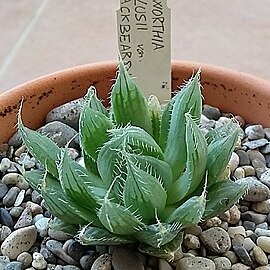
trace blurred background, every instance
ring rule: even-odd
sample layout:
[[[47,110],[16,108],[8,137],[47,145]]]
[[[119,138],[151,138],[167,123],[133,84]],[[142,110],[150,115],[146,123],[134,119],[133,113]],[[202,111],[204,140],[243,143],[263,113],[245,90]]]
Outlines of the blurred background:
[[[19,84],[35,78],[61,69],[83,64],[101,61],[117,59],[116,30],[116,10],[119,5],[119,0],[0,0],[0,92],[3,92]],[[172,9],[172,59],[193,61],[214,64],[245,72],[270,80],[270,0],[168,0],[169,5]]]

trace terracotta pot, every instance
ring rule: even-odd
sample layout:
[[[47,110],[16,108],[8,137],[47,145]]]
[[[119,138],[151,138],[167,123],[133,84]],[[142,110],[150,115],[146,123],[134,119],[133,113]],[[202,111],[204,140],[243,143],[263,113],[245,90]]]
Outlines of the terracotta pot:
[[[65,70],[42,77],[19,86],[10,90],[0,95],[0,118],[1,120],[0,143],[7,142],[8,140],[16,130],[17,114],[21,100],[24,99],[23,114],[24,123],[29,127],[36,129],[43,124],[46,114],[53,108],[66,102],[83,96],[90,85],[96,85],[99,97],[106,100],[116,72],[116,62],[106,62],[101,63],[85,65]],[[253,123],[260,123],[266,127],[270,127],[270,82],[242,73],[229,70],[224,68],[204,64],[175,61],[172,64],[172,89],[176,89],[183,81],[189,78],[194,71],[201,67],[202,71],[202,79],[203,93],[206,103],[220,108],[221,110],[240,115],[248,122]]]

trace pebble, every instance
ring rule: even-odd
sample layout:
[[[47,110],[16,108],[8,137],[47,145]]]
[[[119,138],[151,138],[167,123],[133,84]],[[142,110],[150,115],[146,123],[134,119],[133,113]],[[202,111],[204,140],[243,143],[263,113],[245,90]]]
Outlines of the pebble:
[[[14,225],[13,220],[9,212],[4,208],[0,208],[0,219],[2,224],[7,226],[11,228],[13,228]]]
[[[42,199],[42,197],[40,193],[35,190],[33,190],[33,192],[31,194],[31,198],[32,202],[37,204],[39,205],[41,203]]]
[[[10,215],[14,218],[18,218],[20,216],[24,209],[22,208],[24,207],[19,206],[17,207],[12,207],[9,213],[10,213]]]
[[[27,153],[22,153],[19,158],[17,162],[23,166],[26,170],[30,170],[30,169],[35,167],[36,161],[34,157],[30,157]]]
[[[16,157],[20,157],[21,154],[27,151],[27,149],[26,145],[23,144],[23,145],[18,148],[15,152],[16,153],[14,153]]]
[[[29,207],[26,207],[23,211],[14,227],[14,229],[17,229],[29,226],[32,224],[32,213]]]
[[[40,252],[46,260],[47,262],[52,263],[56,263],[57,261],[57,260],[54,254],[49,250],[45,247],[41,247]]]
[[[58,257],[64,261],[69,264],[76,265],[78,264],[75,260],[68,255],[63,249],[63,244],[55,240],[49,240],[46,242],[46,246],[48,249],[50,251]]]
[[[229,270],[231,269],[231,265],[232,265],[230,260],[226,257],[218,257],[213,260],[215,264],[216,268],[216,270]]]
[[[19,194],[20,190],[18,187],[11,187],[4,197],[2,201],[5,206],[10,207],[14,205],[16,199],[18,194]]]
[[[199,257],[185,257],[176,262],[176,270],[188,270],[192,269],[201,270],[214,270],[216,269],[215,264],[213,261],[207,258]]]
[[[257,240],[257,245],[265,252],[270,253],[270,237],[264,236],[259,236]]]
[[[242,226],[238,226],[234,227],[229,227],[228,229],[228,233],[231,238],[234,238],[235,236],[235,235],[239,234],[237,235],[241,235],[245,237],[246,236],[246,232],[244,227]]]
[[[233,206],[229,209],[230,217],[229,223],[232,224],[237,224],[239,221],[241,216],[241,212],[240,211],[236,205]]]
[[[269,144],[269,141],[265,139],[257,139],[259,140],[248,141],[244,143],[243,142],[243,146],[249,147],[248,148],[253,150],[264,146]]]
[[[40,269],[45,269],[47,267],[47,263],[43,256],[41,256],[43,255],[37,252],[34,252],[33,254],[33,258],[32,265],[34,268],[39,270]]]
[[[144,266],[141,259],[140,258],[139,253],[128,248],[122,247],[114,247],[112,253],[112,265],[114,269],[115,270],[127,270],[125,269],[134,270],[144,270]],[[93,268],[95,262],[92,267]]]
[[[202,114],[208,118],[208,119],[213,120],[217,120],[221,117],[221,113],[219,109],[215,107],[208,105],[204,104],[206,105],[203,105],[203,107]]]
[[[10,261],[9,257],[7,256],[0,256],[0,269],[4,269],[4,268]]]
[[[18,261],[22,263],[24,269],[25,268],[26,268],[30,266],[32,262],[32,257],[30,253],[26,252],[22,252],[22,253],[18,255],[17,260]]]
[[[3,225],[2,225],[0,229],[0,243],[1,243],[10,235],[12,231],[11,231],[10,227]]]
[[[255,259],[259,264],[264,266],[268,264],[268,259],[266,255],[262,249],[260,247],[256,246],[253,249],[253,255]]]
[[[65,233],[61,231],[57,231],[49,228],[48,232],[48,236],[49,236],[54,239],[60,241],[65,241],[69,239],[71,237]]]
[[[36,228],[38,233],[39,233],[40,237],[44,237],[43,238],[48,235],[49,224],[50,218],[47,218],[43,217],[39,219],[34,223],[34,224]]]
[[[247,183],[249,188],[246,195],[244,196],[244,200],[254,202],[259,202],[267,200],[270,196],[270,192],[269,188],[258,180],[257,179],[256,177],[247,177],[245,178],[241,179]]]
[[[202,228],[198,225],[194,225],[194,226],[189,227],[185,229],[185,233],[187,234],[191,234],[195,236],[199,236],[202,232]]]
[[[29,208],[31,211],[34,217],[35,216],[39,214],[43,214],[43,208],[39,205],[33,202],[29,201],[28,201],[25,206]]]
[[[244,239],[243,245],[244,247],[248,252],[252,250],[256,245],[253,240],[249,237],[248,237]]]
[[[245,265],[241,263],[237,263],[233,265],[232,266],[231,270],[251,270],[253,269],[249,266]]]
[[[58,121],[53,121],[55,122],[51,122],[40,128],[37,130],[42,134],[47,136],[51,139],[60,147],[64,147],[70,142],[69,146],[73,148],[79,148],[78,132],[76,130],[69,126],[63,123]]]
[[[84,255],[85,251],[85,247],[80,244],[79,242],[73,240],[72,239],[67,247],[65,247],[63,246],[64,251],[65,249],[66,248],[68,255],[72,257],[74,260],[79,261],[82,256]]]
[[[109,254],[105,253],[98,257],[94,262],[91,268],[91,270],[111,270],[112,262],[112,256]],[[121,268],[124,270],[128,269],[130,268]],[[117,268],[113,270],[119,270]],[[135,269],[137,268],[133,268],[131,269]]]
[[[209,250],[218,254],[224,253],[229,250],[231,246],[231,242],[230,238],[228,234],[224,229],[218,227],[214,227],[204,231],[203,231],[201,235],[201,239],[204,244]]]
[[[252,209],[256,212],[264,214],[268,214],[270,211],[270,199],[268,199],[268,200],[260,202],[253,203],[252,205]]]
[[[234,172],[236,168],[237,168],[239,164],[239,160],[240,160],[238,155],[234,152],[233,152],[229,161],[229,164],[231,172]]]
[[[239,157],[239,166],[248,165],[250,164],[250,160],[249,156],[246,151],[242,150],[237,150],[236,153]]]
[[[263,230],[268,230],[268,223],[266,222],[262,222],[264,223],[261,223],[257,225],[256,224],[256,228],[265,229]]]
[[[255,230],[256,225],[255,224],[254,222],[250,221],[244,221],[243,223],[243,227],[247,230]]]
[[[239,261],[237,255],[232,251],[230,250],[226,252],[222,255],[228,258],[232,264],[234,264],[238,262]]]
[[[266,221],[267,217],[267,215],[263,214],[256,213],[252,211],[247,211],[241,214],[241,219],[244,221],[251,221],[255,223],[257,225]]]
[[[14,203],[15,208],[16,207],[20,206],[23,201],[25,196],[25,192],[27,192],[25,190],[21,190],[18,195]]]
[[[255,140],[260,139],[265,137],[265,132],[262,126],[263,125],[251,125],[247,127],[246,126],[245,133],[248,137],[248,139],[253,140]]]
[[[270,230],[266,229],[256,228],[255,231],[256,235],[259,236],[266,236],[270,237]]]
[[[235,252],[239,258],[244,264],[248,265],[252,265],[253,263],[253,262],[248,252],[244,247],[245,246],[233,246],[233,248]]]
[[[270,187],[270,169],[268,169],[263,173],[262,173],[260,177],[260,181],[267,186]]]
[[[95,258],[94,254],[87,254],[81,257],[79,262],[83,269],[88,270],[86,269],[90,269],[93,264],[95,260]]]
[[[265,154],[269,154],[270,152],[270,146],[269,142],[267,142],[269,143],[264,146],[260,148],[260,152],[265,155]]]
[[[10,259],[14,259],[21,253],[30,249],[34,243],[37,237],[37,232],[35,226],[31,226],[27,227],[21,228],[12,232],[4,241],[1,246],[1,250],[2,254],[10,257]]]
[[[246,165],[241,167],[245,172],[245,177],[251,176],[255,176],[256,175],[256,171],[255,171],[254,167],[253,167],[249,165]]]
[[[5,172],[9,169],[11,165],[11,161],[7,158],[3,158],[1,161],[0,166],[0,170],[1,172]]]
[[[64,123],[68,125],[76,130],[78,130],[79,126],[79,117],[82,110],[83,104],[84,102],[82,98],[75,100],[72,101],[55,108],[48,113],[46,117],[46,123],[47,123],[55,121],[59,121]]]
[[[0,183],[0,199],[4,199],[2,198],[7,194],[8,190],[8,188],[6,184]]]
[[[4,175],[2,179],[2,183],[9,185],[16,185],[18,188],[27,190],[29,187],[29,185],[23,176],[17,173],[9,173],[5,175]]]
[[[204,230],[214,227],[216,227],[220,226],[222,222],[221,219],[217,217],[212,217],[214,218],[211,218],[207,220],[201,225]]]
[[[200,241],[198,237],[191,234],[186,234],[184,238],[184,239],[183,243],[186,248],[189,249],[199,249],[200,247]]]
[[[13,261],[11,262],[10,262],[5,266],[4,270],[22,270],[23,268],[23,266],[21,262]]]
[[[234,171],[234,172],[233,176],[237,179],[241,179],[245,177],[246,175],[245,174],[245,170],[243,168],[239,167]]]

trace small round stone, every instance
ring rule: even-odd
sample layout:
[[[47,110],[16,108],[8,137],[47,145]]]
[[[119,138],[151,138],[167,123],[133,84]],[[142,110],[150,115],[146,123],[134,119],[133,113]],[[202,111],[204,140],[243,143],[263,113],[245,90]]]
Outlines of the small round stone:
[[[240,179],[245,178],[246,174],[245,176],[245,170],[241,167],[237,167],[239,168],[236,168],[233,174],[233,175],[236,179]]]
[[[219,254],[224,253],[229,250],[231,246],[231,242],[230,238],[228,234],[224,229],[218,227],[214,227],[204,231],[203,231],[201,235],[201,239],[205,246],[210,250],[215,253]]]
[[[5,172],[9,169],[11,165],[11,161],[7,158],[3,158],[1,161],[0,166],[0,170],[1,172]]]
[[[221,116],[220,110],[218,108],[208,105],[204,104],[206,105],[203,105],[203,107],[202,114],[208,118],[208,119],[213,120],[218,120]]]
[[[21,190],[17,187],[11,187],[4,197],[2,202],[5,206],[9,207],[13,206],[18,194],[20,191]]]
[[[23,268],[22,263],[17,261],[11,261],[13,262],[9,262],[5,267],[4,270],[22,270]]]
[[[3,225],[2,226],[0,229],[0,243],[1,243],[10,235],[12,231],[11,231],[10,227]]]
[[[260,247],[256,246],[253,249],[253,254],[256,261],[261,265],[263,265],[263,266],[268,264],[268,259],[266,255],[262,249]]]
[[[259,236],[257,240],[257,245],[265,252],[270,253],[270,237],[264,236]]]
[[[253,150],[264,146],[268,144],[269,143],[268,140],[264,139],[257,139],[259,140],[248,141],[244,143],[243,142],[243,146],[249,147],[248,148]]]
[[[229,259],[232,264],[236,264],[239,260],[237,256],[233,251],[230,250],[225,253],[223,255]]]
[[[43,255],[37,252],[34,252],[33,254],[33,258],[32,265],[34,268],[39,270],[40,269],[45,269],[47,267],[47,263],[43,256],[41,256]]]
[[[266,221],[267,217],[267,215],[263,214],[256,213],[252,211],[247,211],[243,213],[242,213],[241,217],[242,221],[250,221],[255,223],[256,225],[262,223]]]
[[[255,224],[254,222],[250,221],[244,221],[243,223],[243,227],[247,230],[255,230],[256,225]]]
[[[226,257],[218,257],[213,260],[215,264],[216,268],[216,270],[230,270],[231,268],[231,261]]]
[[[17,173],[9,173],[5,175],[4,176],[2,179],[2,183],[9,185],[16,185],[18,188],[27,190],[29,187],[29,185],[23,176]]]
[[[14,229],[16,229],[29,226],[32,224],[32,213],[30,209],[31,208],[26,207],[23,211],[14,227]]]
[[[256,227],[255,232],[258,236],[266,236],[270,237],[270,230],[266,229],[257,228]]]
[[[259,224],[256,225],[256,228],[265,229],[263,230],[268,230],[268,224],[265,220],[265,222],[263,222]]]
[[[31,211],[34,217],[35,216],[38,214],[43,214],[43,208],[39,205],[33,202],[29,201],[28,201],[25,206],[29,208]]]
[[[246,265],[252,265],[253,263],[253,262],[248,252],[244,247],[244,246],[240,245],[242,246],[233,246],[233,248],[235,252],[242,262]]]
[[[48,233],[49,236],[53,239],[60,241],[65,241],[69,239],[71,237],[65,233],[61,231],[57,231],[49,228]]]
[[[251,267],[241,263],[237,263],[233,265],[232,266],[231,270],[252,270]]]
[[[214,270],[216,269],[215,264],[213,261],[207,258],[199,257],[185,257],[176,262],[176,270],[188,270],[192,269],[205,270]]]
[[[233,206],[229,209],[230,217],[229,223],[232,224],[237,224],[239,221],[241,216],[241,212],[240,211],[236,205]]]
[[[230,169],[233,173],[235,170],[239,165],[239,156],[234,152],[233,152],[231,157],[229,161],[229,162]]]
[[[199,249],[200,247],[200,242],[198,237],[190,234],[186,234],[184,238],[184,243],[183,241],[184,246],[188,249]]]
[[[18,195],[14,203],[14,206],[17,207],[21,205],[25,197],[25,192],[26,192],[25,190],[21,190]]]
[[[80,265],[81,265],[83,269],[88,270],[86,269],[90,269],[93,264],[95,260],[95,258],[94,254],[87,254],[83,256],[80,259]]]
[[[22,252],[22,253],[18,255],[17,260],[18,261],[22,263],[24,269],[25,268],[26,268],[30,266],[32,262],[32,257],[30,253],[26,252]]]
[[[44,237],[47,236],[49,227],[49,224],[50,218],[47,218],[43,217],[39,219],[34,223],[34,224],[37,229],[38,234],[39,232],[40,237]]]
[[[10,261],[9,257],[7,256],[0,256],[0,269],[4,269],[4,268]]]
[[[252,205],[252,209],[256,212],[264,214],[268,214],[270,211],[270,201],[268,198],[268,200],[260,202],[253,203]]]
[[[256,175],[256,172],[253,166],[247,165],[241,167],[245,172],[245,177],[254,176]]]
[[[2,198],[7,194],[8,190],[8,188],[6,184],[0,183],[0,199],[4,199]]]
[[[270,169],[268,169],[263,173],[262,173],[260,177],[260,181],[267,186],[270,187]]]
[[[106,254],[103,254],[96,259],[93,264],[91,268],[91,270],[111,270],[112,264],[112,256],[108,254],[104,253]]]
[[[236,153],[239,157],[239,166],[248,165],[250,164],[250,159],[246,151],[242,150],[237,150]]]
[[[263,125],[251,125],[247,127],[246,126],[245,132],[248,137],[248,139],[253,140],[260,139],[265,137],[265,132],[262,126]]]
[[[244,239],[244,243],[243,244],[244,247],[248,252],[252,250],[256,245],[253,240],[249,237],[248,237]]]
[[[234,227],[229,227],[228,229],[228,233],[231,238],[234,238],[236,234],[237,235],[241,235],[245,237],[246,237],[246,232],[244,227],[242,226],[238,226]]]
[[[3,222],[1,222],[2,224],[7,226],[11,228],[13,228],[14,224],[13,220],[9,212],[4,208],[0,208],[0,220]]]
[[[205,230],[213,227],[217,227],[221,225],[222,222],[220,218],[216,217],[212,217],[214,218],[211,218],[207,220],[202,224],[202,228]]]

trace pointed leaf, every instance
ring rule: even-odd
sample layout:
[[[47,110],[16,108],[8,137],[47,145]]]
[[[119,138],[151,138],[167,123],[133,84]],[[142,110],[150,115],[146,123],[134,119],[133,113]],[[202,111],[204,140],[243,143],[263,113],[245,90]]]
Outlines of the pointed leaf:
[[[196,196],[192,197],[185,202],[173,211],[166,220],[166,222],[171,223],[176,223],[180,224],[182,228],[186,228],[195,225],[199,223],[202,217],[205,210],[206,201],[205,197],[205,193],[200,196]]]
[[[152,126],[153,133],[153,137],[157,143],[158,141],[159,143],[160,135],[161,115],[161,107],[159,101],[156,96],[152,95],[151,95],[148,100],[148,107],[149,109]]]
[[[166,145],[164,152],[164,160],[169,163],[173,171],[173,176],[175,180],[183,171],[185,167],[186,159],[186,149],[185,134],[186,130],[185,125],[185,114],[189,113],[193,118],[197,125],[200,120],[202,107],[202,103],[199,78],[200,80],[200,71],[198,71],[196,75],[188,81],[188,82],[183,88],[177,95],[174,102],[171,115],[169,130]]]
[[[78,233],[77,239],[81,244],[86,245],[121,245],[135,242],[136,241],[134,238],[126,236],[122,236],[111,233],[105,229],[94,227],[88,225],[84,227],[83,227],[79,234]]]
[[[22,139],[28,150],[35,158],[37,160],[55,177],[57,178],[58,177],[58,173],[56,163],[56,161],[58,161],[60,154],[60,148],[51,140],[47,137],[43,135],[24,126],[22,122],[21,118],[19,115],[18,122],[19,133]]]
[[[107,199],[105,199],[103,204],[101,208],[99,209],[98,216],[101,222],[106,229],[112,233],[123,235],[132,235],[142,227],[144,226],[144,225],[136,215],[135,215],[127,208],[122,206],[122,205],[115,203],[112,202]]]
[[[141,170],[137,164],[133,163],[131,158],[127,156],[126,158],[127,166],[127,176],[126,180],[124,184],[124,192],[123,194],[125,206],[133,211],[137,211],[144,219],[149,220],[155,217],[156,211],[158,212],[164,208],[166,203],[167,197],[166,191],[162,186],[158,179],[154,178],[153,176],[142,170]]]
[[[32,188],[37,191],[40,192],[42,182],[44,178],[45,171],[39,170],[32,170],[30,171],[26,171],[23,176],[25,176],[24,177],[31,187]]]
[[[108,129],[112,128],[113,125],[110,119],[102,113],[94,110],[85,105],[81,114],[80,119],[80,124],[79,126],[80,130],[79,135],[80,133],[80,141],[82,149],[90,156],[96,161],[98,155],[98,151],[109,138],[107,131]]]
[[[235,129],[234,131],[227,136],[223,138],[215,140],[208,145],[208,155],[207,162],[208,178],[209,186],[210,186],[214,183],[219,180],[222,180],[222,176],[228,164],[231,157],[233,151],[238,140],[239,133],[239,129]]]
[[[180,231],[180,229],[178,226],[169,224],[167,223],[156,223],[158,224],[153,224],[148,226],[142,230],[136,233],[135,237],[139,240],[140,243],[144,243],[151,246],[155,248],[159,248],[164,245],[170,242],[177,236]]]
[[[112,88],[111,99],[111,103],[112,109],[116,123],[123,125],[131,124],[142,128],[150,134],[152,134],[152,129],[150,116],[147,105],[147,102],[143,94],[136,84],[134,80],[130,76],[124,66],[123,62],[121,60],[119,63],[119,73],[117,77],[116,82]]]
[[[205,171],[207,160],[207,144],[205,139],[198,126],[192,119],[189,114],[186,114],[186,128],[185,141],[187,157],[186,166],[184,173],[180,176],[178,180],[173,183],[170,188],[168,194],[168,203],[171,204],[175,203],[181,200],[186,196],[190,194],[198,187],[201,182],[204,182]]]
[[[240,180],[236,182],[234,182],[230,180],[222,180],[224,181],[219,181],[212,185],[208,190],[206,208],[203,217],[204,219],[208,219],[212,217],[216,216],[224,212],[230,208],[244,195],[248,188],[248,186],[246,182]]]
[[[180,247],[183,240],[183,233],[180,232],[172,241],[167,244],[164,245],[159,248],[155,248],[149,245],[141,244],[139,246],[139,250],[142,252],[152,256],[164,259],[168,261],[174,261],[176,252],[179,248]]]
[[[105,107],[103,105],[101,101],[97,98],[96,89],[94,86],[92,86],[88,89],[87,93],[84,98],[86,102],[87,106],[95,111],[96,111],[100,112],[106,116],[109,116],[109,114]]]
[[[98,176],[99,176],[99,174],[96,161],[83,150],[82,149],[82,154],[83,158],[84,166],[89,172],[94,174]]]
[[[79,226],[80,225],[78,225],[67,223],[57,218],[53,218],[55,219],[50,220],[49,224],[49,228],[56,231],[60,231],[72,236],[73,236],[78,232]]]

